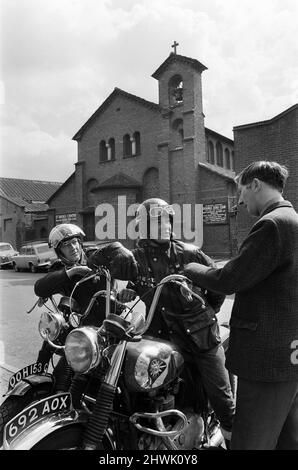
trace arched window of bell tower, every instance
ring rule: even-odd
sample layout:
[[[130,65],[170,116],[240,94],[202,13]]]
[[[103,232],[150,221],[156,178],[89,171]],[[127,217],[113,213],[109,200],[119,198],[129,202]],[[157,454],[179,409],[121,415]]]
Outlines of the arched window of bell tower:
[[[175,75],[170,79],[169,84],[169,104],[173,106],[183,102],[183,80],[181,75]]]

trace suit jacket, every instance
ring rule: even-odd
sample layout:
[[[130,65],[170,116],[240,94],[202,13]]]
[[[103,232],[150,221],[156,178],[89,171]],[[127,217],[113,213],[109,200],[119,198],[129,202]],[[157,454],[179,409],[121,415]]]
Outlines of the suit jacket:
[[[230,321],[230,344],[227,353],[226,367],[235,375],[250,380],[274,382],[298,380],[298,365],[293,361],[294,341],[298,341],[298,216],[289,201],[280,201],[269,206],[253,226],[240,248],[239,254],[221,269],[207,268],[199,264],[191,263],[185,267],[184,273],[196,283],[206,288],[227,294],[236,293]]]

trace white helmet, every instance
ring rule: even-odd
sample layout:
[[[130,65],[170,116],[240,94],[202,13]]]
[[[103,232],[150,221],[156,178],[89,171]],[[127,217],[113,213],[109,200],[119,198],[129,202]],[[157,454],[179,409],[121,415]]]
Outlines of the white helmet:
[[[70,239],[76,237],[80,238],[82,240],[85,235],[85,234],[81,228],[73,224],[63,223],[65,224],[60,224],[54,227],[51,231],[49,235],[49,239],[48,243],[50,248],[51,247],[57,249],[59,245],[62,241],[65,241]]]

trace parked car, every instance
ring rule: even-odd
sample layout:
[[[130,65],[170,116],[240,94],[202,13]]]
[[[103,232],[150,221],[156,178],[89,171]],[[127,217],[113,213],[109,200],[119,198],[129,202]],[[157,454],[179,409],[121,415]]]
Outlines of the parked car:
[[[48,269],[51,265],[57,258],[55,251],[51,248],[49,248],[48,243],[42,242],[32,242],[22,246],[18,255],[14,256],[12,260],[14,269],[16,272],[22,269],[28,269],[32,272],[35,272],[39,269]]]
[[[10,243],[2,242],[0,244],[0,269],[3,267],[12,267],[12,256],[17,255],[18,253],[13,247]]]

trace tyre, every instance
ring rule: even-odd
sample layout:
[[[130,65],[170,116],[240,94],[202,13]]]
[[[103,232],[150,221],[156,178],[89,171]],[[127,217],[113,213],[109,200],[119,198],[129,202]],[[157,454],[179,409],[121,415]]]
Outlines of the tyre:
[[[36,273],[37,272],[36,268],[32,263],[31,265],[30,263],[29,268],[31,272],[32,273]]]
[[[25,395],[21,396],[8,396],[5,400],[0,407],[0,448],[3,444],[3,435],[4,427],[9,421],[26,407],[30,404],[37,400],[47,397],[51,392],[51,388],[47,388],[41,389],[32,389],[28,391]]]
[[[13,263],[13,268],[15,272],[19,272],[19,267],[15,264],[17,263]]]
[[[82,424],[74,424],[60,429],[43,439],[30,450],[81,450],[81,446],[83,433],[85,428]],[[102,444],[99,449],[104,450],[113,450],[110,441],[104,437]]]

